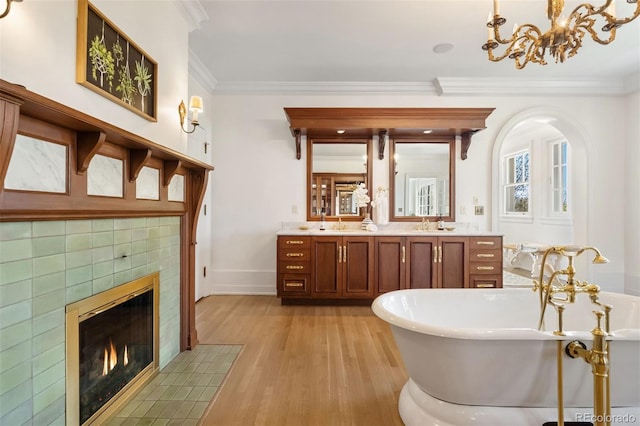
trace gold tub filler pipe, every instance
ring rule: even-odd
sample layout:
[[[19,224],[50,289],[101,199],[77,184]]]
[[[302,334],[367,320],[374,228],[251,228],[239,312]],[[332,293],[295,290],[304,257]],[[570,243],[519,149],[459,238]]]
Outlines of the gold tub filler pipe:
[[[575,277],[574,258],[587,251],[593,251],[596,255],[591,263],[600,264],[610,262],[594,247],[556,246],[546,250],[542,259],[539,279],[534,281],[534,291],[539,291],[540,297],[540,315],[537,329],[542,331],[547,304],[553,306],[556,310],[558,322],[557,329],[552,333],[559,337],[565,335],[563,321],[563,316],[565,305],[574,303],[577,294],[587,294],[592,302],[601,310],[594,311],[596,318],[597,325],[591,332],[593,339],[592,349],[588,350],[585,344],[577,340],[569,343],[562,349],[563,343],[560,338],[557,342],[557,374],[558,416],[557,423],[546,422],[543,426],[554,424],[565,426],[564,415],[563,386],[563,355],[565,354],[572,358],[581,358],[591,366],[594,387],[593,396],[595,426],[610,426],[611,412],[609,369],[610,350],[607,338],[610,332],[610,314],[612,307],[599,301],[600,286],[579,281]],[[548,259],[553,253],[568,258],[568,264],[566,268],[552,272],[545,283],[545,267]],[[566,422],[566,425],[586,423]],[[566,277],[564,281],[560,281],[560,277]],[[601,326],[604,319],[604,328]]]

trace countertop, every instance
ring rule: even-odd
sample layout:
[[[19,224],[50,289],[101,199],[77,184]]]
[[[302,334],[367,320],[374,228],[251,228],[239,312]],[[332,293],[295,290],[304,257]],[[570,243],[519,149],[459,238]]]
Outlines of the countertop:
[[[277,235],[308,236],[333,236],[342,235],[365,236],[501,236],[504,234],[486,231],[479,231],[469,224],[456,224],[454,230],[420,230],[416,229],[418,223],[392,223],[382,226],[378,226],[376,231],[369,231],[360,229],[360,222],[354,222],[342,223],[348,229],[336,229],[337,225],[336,222],[327,222],[325,230],[319,230],[320,222],[310,222],[312,223],[292,224],[283,224],[283,229],[277,232]],[[306,227],[308,229],[299,229],[302,228]]]

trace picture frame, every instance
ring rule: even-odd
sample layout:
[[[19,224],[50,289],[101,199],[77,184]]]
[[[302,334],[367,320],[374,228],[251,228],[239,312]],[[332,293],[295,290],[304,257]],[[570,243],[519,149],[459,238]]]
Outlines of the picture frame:
[[[76,82],[126,108],[150,121],[157,122],[157,95],[158,63],[142,49],[93,5],[87,0],[78,0],[76,76]]]

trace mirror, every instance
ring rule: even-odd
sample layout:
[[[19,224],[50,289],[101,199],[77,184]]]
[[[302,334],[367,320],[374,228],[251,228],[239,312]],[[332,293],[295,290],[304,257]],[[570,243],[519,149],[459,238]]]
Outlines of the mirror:
[[[372,144],[370,139],[322,139],[308,138],[307,143],[308,162],[307,167],[308,180],[307,203],[307,220],[320,220],[323,210],[327,218],[336,218],[360,220],[364,217],[363,212],[357,206],[353,192],[358,185],[363,182],[368,189],[371,175]]]
[[[390,214],[391,220],[406,221],[420,221],[423,217],[434,218],[442,216],[445,221],[455,221],[455,138],[448,137],[436,139],[392,139],[390,146]]]

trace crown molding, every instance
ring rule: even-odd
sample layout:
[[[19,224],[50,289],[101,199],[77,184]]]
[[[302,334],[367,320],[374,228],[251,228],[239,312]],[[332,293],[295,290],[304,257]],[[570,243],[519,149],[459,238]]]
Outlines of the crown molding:
[[[188,69],[189,75],[196,79],[203,87],[207,88],[209,92],[213,92],[218,84],[218,82],[205,65],[195,53],[189,48],[189,65],[188,63],[189,71]]]
[[[626,95],[640,90],[640,82],[637,76],[614,80],[606,78],[597,79],[550,80],[524,79],[439,77],[430,82],[274,82],[268,81],[218,82],[211,76],[214,83],[209,85],[216,93],[235,94],[251,93],[256,94],[388,94],[451,96],[609,96]],[[208,71],[202,65],[203,73]]]
[[[438,96],[471,96],[475,95],[486,96],[490,95],[507,96],[597,96],[625,95],[634,91],[630,83],[622,79],[617,80],[607,79],[583,79],[561,80],[512,79],[500,78],[473,78],[439,77],[435,79]]]
[[[418,95],[437,94],[436,89],[432,82],[277,82],[266,81],[262,82],[220,82],[215,87],[215,93],[222,93],[285,94],[413,94]]]
[[[200,0],[175,0],[174,2],[182,13],[186,20],[189,26],[188,31],[190,32],[195,30],[200,27],[200,23],[206,21],[210,20],[210,18],[206,12]]]

